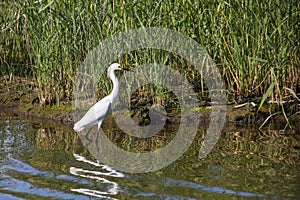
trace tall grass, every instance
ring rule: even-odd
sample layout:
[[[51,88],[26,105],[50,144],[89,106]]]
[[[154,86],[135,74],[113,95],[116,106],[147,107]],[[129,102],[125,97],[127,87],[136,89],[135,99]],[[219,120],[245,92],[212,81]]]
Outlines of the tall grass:
[[[15,1],[4,0],[0,4],[2,8],[1,16],[0,39],[1,73],[5,74],[34,76],[38,85],[40,102],[44,104],[59,104],[60,100],[71,98],[73,84],[76,71],[89,51],[95,47],[102,41],[115,34],[134,28],[155,26],[169,28],[180,32],[194,39],[206,48],[217,64],[225,80],[230,100],[235,100],[258,96],[262,96],[268,89],[270,85],[275,84],[270,93],[271,98],[278,100],[283,96],[289,94],[287,88],[298,93],[299,88],[300,64],[299,29],[300,7],[297,0],[285,1],[274,0],[266,1],[248,0],[244,1],[230,0],[225,1],[219,0],[198,1],[182,0],[148,1],[129,1],[119,0],[57,1],[44,0],[38,1],[29,0]],[[170,64],[178,70],[190,70],[189,66],[182,60],[161,51],[149,50],[147,54],[140,52],[130,52],[119,59],[124,64],[140,64],[154,62]],[[202,82],[194,81],[199,75],[191,71],[188,76],[197,89]],[[108,92],[105,91],[99,95],[104,95]],[[199,92],[203,91],[200,87]]]
[[[0,59],[1,75],[9,75],[11,79],[13,75],[28,76],[33,63],[31,58],[29,55],[26,44],[28,36],[28,32],[27,28],[25,24],[26,19],[23,14],[21,4],[16,2],[5,1],[0,3],[1,10],[0,19]]]

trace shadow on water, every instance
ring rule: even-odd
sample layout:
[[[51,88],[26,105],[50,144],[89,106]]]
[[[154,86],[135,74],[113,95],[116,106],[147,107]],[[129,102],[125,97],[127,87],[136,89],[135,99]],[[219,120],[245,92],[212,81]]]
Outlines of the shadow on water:
[[[68,128],[58,124],[53,124],[42,121],[27,120],[1,111],[0,119],[0,199],[149,199],[297,199],[300,195],[299,181],[300,151],[300,142],[299,130],[282,131],[278,129],[259,132],[250,127],[238,127],[228,124],[214,149],[206,158],[199,160],[198,153],[206,128],[199,129],[197,136],[188,151],[176,161],[164,169],[150,173],[133,174],[120,172],[93,159],[82,144],[78,135]],[[164,144],[161,140],[169,141],[166,135],[161,135],[154,139],[143,139],[140,143],[119,132],[108,136],[121,147],[127,147],[131,149],[147,151],[155,142],[159,146]],[[114,126],[112,123],[104,126]]]

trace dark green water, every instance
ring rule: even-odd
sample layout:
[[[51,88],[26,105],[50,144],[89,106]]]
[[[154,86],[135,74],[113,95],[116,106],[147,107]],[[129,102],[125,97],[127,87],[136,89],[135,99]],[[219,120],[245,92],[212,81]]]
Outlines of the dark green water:
[[[222,136],[213,150],[205,159],[198,160],[198,152],[205,129],[200,130],[189,150],[175,162],[163,169],[155,172],[137,174],[119,172],[94,160],[81,143],[80,138],[70,128],[57,124],[24,119],[14,115],[0,111],[0,199],[113,199],[244,199],[300,199],[300,178],[299,169],[300,141],[299,124],[295,129],[284,132],[279,127],[259,132],[250,127],[246,127],[227,125]],[[118,141],[123,141],[119,136]]]

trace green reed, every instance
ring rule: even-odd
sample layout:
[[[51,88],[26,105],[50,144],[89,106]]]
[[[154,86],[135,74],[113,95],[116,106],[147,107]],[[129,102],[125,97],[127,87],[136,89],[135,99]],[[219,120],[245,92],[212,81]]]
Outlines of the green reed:
[[[271,84],[275,84],[268,96],[279,101],[284,95],[290,95],[289,90],[282,90],[287,88],[295,92],[299,79],[300,69],[299,28],[300,7],[297,0],[287,1],[272,0],[266,1],[247,0],[243,1],[230,0],[226,1],[216,0],[200,1],[180,0],[150,1],[94,0],[72,2],[64,0],[60,1],[52,1],[48,0],[36,1],[31,0],[15,1],[4,0],[1,4],[2,9],[0,42],[1,70],[2,74],[6,74],[34,76],[39,89],[40,102],[44,104],[53,104],[71,98],[74,78],[80,65],[84,60],[87,54],[101,42],[111,36],[131,29],[143,27],[163,27],[178,31],[194,39],[205,48],[217,64],[226,83],[229,101],[264,95]],[[205,92],[205,88],[197,72],[190,67],[184,60],[159,50],[147,50],[147,54],[142,51],[130,52],[115,60],[127,65],[153,63],[167,64],[184,73],[199,93]],[[101,90],[100,96],[106,95],[111,87],[108,78],[104,76],[98,82],[107,86],[105,90]],[[21,63],[23,67],[18,67],[13,63]],[[155,90],[165,92],[163,89]]]

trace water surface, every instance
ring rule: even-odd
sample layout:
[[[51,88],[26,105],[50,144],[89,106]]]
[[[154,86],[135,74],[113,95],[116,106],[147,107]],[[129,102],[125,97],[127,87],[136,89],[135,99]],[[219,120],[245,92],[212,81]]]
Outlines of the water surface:
[[[251,127],[235,126],[228,124],[213,151],[205,159],[198,160],[198,152],[206,128],[200,129],[193,143],[186,153],[178,160],[162,170],[150,173],[142,173],[138,174],[121,172],[94,159],[82,144],[79,136],[68,127],[58,124],[23,118],[0,110],[0,199],[114,199],[299,199],[300,195],[299,178],[299,167],[300,141],[299,130],[282,131],[279,127],[260,132]],[[114,139],[121,146],[131,141],[120,133],[114,133],[118,136]],[[106,128],[115,125],[105,123]]]

